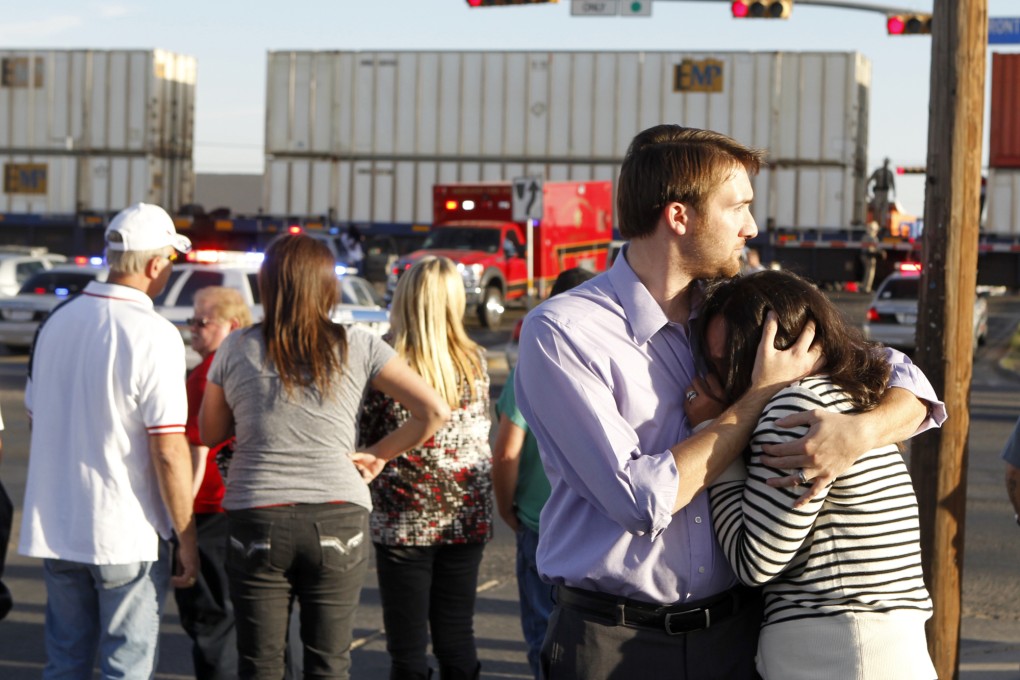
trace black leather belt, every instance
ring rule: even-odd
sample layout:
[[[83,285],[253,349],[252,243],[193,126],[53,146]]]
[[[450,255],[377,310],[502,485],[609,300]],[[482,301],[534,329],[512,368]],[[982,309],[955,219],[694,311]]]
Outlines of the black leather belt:
[[[557,603],[564,607],[610,620],[616,625],[638,628],[661,630],[671,636],[708,628],[726,620],[739,612],[745,604],[757,596],[757,591],[739,585],[723,593],[703,600],[680,605],[659,605],[566,586],[557,586]]]

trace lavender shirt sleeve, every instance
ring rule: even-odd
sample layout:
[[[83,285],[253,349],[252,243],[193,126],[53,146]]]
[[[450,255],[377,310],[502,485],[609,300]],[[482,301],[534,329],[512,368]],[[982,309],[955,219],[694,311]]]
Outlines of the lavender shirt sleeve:
[[[515,390],[519,407],[539,443],[542,458],[554,487],[558,477],[576,494],[630,533],[655,537],[670,524],[678,487],[679,475],[670,450],[646,452],[641,450],[638,434],[621,412],[618,403],[634,397],[626,394],[624,381],[615,382],[610,362],[611,348],[604,347],[598,352],[585,350],[584,341],[546,316],[530,314],[521,335],[520,357],[516,371]]]
[[[895,387],[908,390],[921,400],[926,401],[929,405],[928,415],[915,431],[914,436],[935,427],[940,427],[948,417],[944,403],[939,399],[925,375],[905,354],[891,348],[886,348],[887,358],[891,366],[891,372],[888,383],[888,387]]]

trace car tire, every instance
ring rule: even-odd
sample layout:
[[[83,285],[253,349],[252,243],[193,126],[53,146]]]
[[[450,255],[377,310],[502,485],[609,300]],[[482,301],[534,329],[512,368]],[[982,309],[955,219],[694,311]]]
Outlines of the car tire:
[[[478,307],[478,317],[479,321],[486,329],[494,331],[498,330],[505,310],[503,296],[502,292],[498,285],[492,284],[487,286],[483,295],[482,300]]]

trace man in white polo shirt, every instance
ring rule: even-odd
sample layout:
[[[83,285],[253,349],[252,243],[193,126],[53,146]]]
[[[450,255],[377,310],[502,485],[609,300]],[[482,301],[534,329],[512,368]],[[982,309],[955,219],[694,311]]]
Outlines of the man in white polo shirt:
[[[136,204],[119,213],[106,229],[108,282],[90,282],[81,294],[54,310],[37,335],[24,399],[32,422],[31,450],[19,550],[24,555],[43,558],[47,596],[45,633],[48,661],[43,677],[90,677],[97,655],[102,677],[150,678],[155,672],[159,623],[167,588],[193,586],[198,572],[198,557],[192,509],[192,462],[184,433],[187,414],[184,347],[180,335],[170,323],[154,311],[152,299],[166,286],[177,251],[190,251],[189,239],[177,234],[172,219],[158,205]],[[178,540],[176,575],[171,578],[171,535],[176,532]]]

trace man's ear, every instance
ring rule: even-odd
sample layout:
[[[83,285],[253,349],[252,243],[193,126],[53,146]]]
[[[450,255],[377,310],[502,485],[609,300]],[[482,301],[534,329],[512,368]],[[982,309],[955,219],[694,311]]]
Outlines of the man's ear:
[[[684,235],[688,229],[691,218],[691,210],[688,205],[680,202],[670,202],[663,208],[663,218],[672,233],[679,235]]]
[[[145,268],[145,273],[147,277],[154,280],[158,277],[164,266],[169,266],[170,262],[165,257],[157,256],[153,256],[147,262]]]

